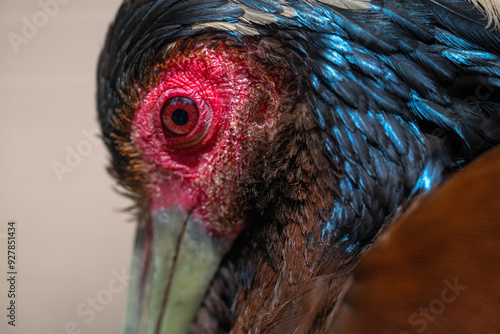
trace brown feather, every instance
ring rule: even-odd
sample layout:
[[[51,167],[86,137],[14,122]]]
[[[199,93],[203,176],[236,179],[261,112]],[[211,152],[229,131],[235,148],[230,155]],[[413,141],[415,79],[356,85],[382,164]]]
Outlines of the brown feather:
[[[358,333],[499,333],[500,327],[500,147],[496,147],[479,158],[422,201],[420,205],[411,208],[386,232],[378,240],[363,257],[353,274],[354,282],[346,295],[338,312],[334,317],[334,326],[329,330],[333,333],[351,334]]]

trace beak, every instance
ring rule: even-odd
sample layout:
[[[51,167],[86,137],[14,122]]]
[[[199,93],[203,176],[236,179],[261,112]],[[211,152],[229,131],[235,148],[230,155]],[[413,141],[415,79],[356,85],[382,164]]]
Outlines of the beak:
[[[200,222],[190,217],[189,213],[176,209],[154,211],[150,228],[143,221],[138,227],[135,244],[125,325],[125,334],[180,334],[187,333],[211,281],[217,270],[221,260],[228,248],[228,242],[211,237],[202,226]]]

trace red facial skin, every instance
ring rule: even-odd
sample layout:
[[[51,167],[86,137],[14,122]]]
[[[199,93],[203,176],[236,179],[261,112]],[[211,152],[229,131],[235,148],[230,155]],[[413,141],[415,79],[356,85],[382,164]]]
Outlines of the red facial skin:
[[[234,199],[243,172],[249,163],[248,158],[252,145],[259,136],[272,137],[279,114],[278,102],[283,92],[277,84],[280,75],[267,72],[252,56],[252,51],[230,48],[223,42],[212,48],[206,48],[203,42],[182,54],[172,54],[165,64],[159,67],[162,71],[156,84],[144,93],[140,104],[134,115],[131,135],[132,140],[148,167],[150,207],[152,211],[176,207],[188,212],[201,223],[211,236],[226,239],[230,245],[245,224],[234,211],[238,206]],[[166,101],[174,97],[188,98],[195,102],[199,111],[198,121],[191,132],[185,135],[173,135],[164,129],[161,116],[161,110]]]

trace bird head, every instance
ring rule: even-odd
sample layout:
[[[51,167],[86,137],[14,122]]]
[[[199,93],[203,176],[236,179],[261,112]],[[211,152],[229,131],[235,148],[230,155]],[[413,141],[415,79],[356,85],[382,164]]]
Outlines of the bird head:
[[[128,314],[131,331],[156,331],[168,325],[168,331],[183,331],[191,321],[221,260],[245,225],[245,219],[252,210],[252,197],[258,197],[257,184],[262,185],[262,158],[271,152],[268,148],[282,131],[286,131],[286,114],[292,103],[286,103],[295,83],[285,65],[264,58],[271,46],[249,38],[240,40],[228,35],[204,34],[190,39],[180,39],[168,45],[164,59],[151,66],[147,84],[134,83],[127,95],[138,99],[128,101],[112,121],[114,129],[113,146],[122,159],[127,159],[125,177],[119,176],[127,186],[135,191],[140,207],[144,231],[139,235],[136,268],[138,282],[137,301],[130,302],[134,309]],[[118,129],[124,129],[125,137],[119,135]],[[137,318],[147,318],[141,322]]]
[[[240,189],[247,172],[256,161],[265,145],[271,143],[278,133],[285,107],[281,102],[289,89],[283,81],[283,72],[277,67],[268,69],[259,59],[259,53],[264,51],[253,47],[251,43],[243,44],[230,39],[214,40],[204,38],[189,45],[184,42],[177,42],[169,52],[168,62],[155,68],[155,84],[144,91],[142,99],[135,109],[131,127],[131,143],[141,154],[149,180],[145,190],[150,211],[155,211],[167,208],[177,208],[189,214],[211,236],[223,240],[229,247],[243,226],[243,203],[239,203]]]
[[[484,104],[472,105],[463,98],[482,82],[497,85],[491,74],[498,61],[497,56],[481,49],[497,37],[483,28],[479,46],[428,23],[433,8],[422,3],[382,8],[365,1],[125,1],[109,31],[98,67],[98,109],[104,140],[111,154],[111,172],[137,204],[139,218],[126,323],[126,333],[186,333],[203,301],[210,302],[209,287],[229,270],[242,282],[225,303],[233,306],[236,299],[262,318],[272,309],[294,309],[293,294],[304,277],[326,276],[350,267],[379,231],[382,225],[417,194],[429,190],[492,143],[486,115],[495,97],[483,100]],[[259,284],[267,288],[266,292],[245,295],[241,292]],[[429,24],[424,29],[406,18],[411,17]],[[478,63],[492,69],[478,75]],[[464,53],[458,45],[478,52]]]
[[[148,333],[153,331],[184,332],[189,325],[222,259],[244,227],[259,219],[273,202],[272,211],[288,219],[295,219],[284,212],[302,210],[293,214],[311,216],[331,205],[328,194],[331,187],[333,166],[320,151],[311,152],[305,147],[321,145],[321,131],[302,104],[296,104],[297,84],[287,63],[268,58],[274,44],[251,38],[237,39],[227,34],[203,34],[190,39],[180,39],[170,44],[163,59],[151,66],[148,81],[127,87],[127,103],[112,120],[113,134],[110,139],[119,159],[113,173],[124,173],[117,177],[136,194],[142,220],[138,236],[134,267],[137,286],[129,305],[128,330]]]
[[[152,294],[161,296],[147,308],[165,310],[165,323],[175,332],[171,323],[184,321],[183,329],[192,318],[222,258],[244,226],[246,204],[241,201],[242,186],[249,170],[260,154],[265,144],[269,144],[276,135],[277,125],[282,117],[283,108],[278,102],[286,92],[281,72],[274,68],[267,68],[257,60],[261,51],[253,47],[251,41],[246,45],[230,39],[216,40],[204,38],[187,45],[185,41],[177,42],[168,53],[168,61],[155,68],[154,84],[144,90],[141,100],[135,108],[130,130],[130,144],[139,151],[147,183],[144,188],[152,239],[152,261],[160,261],[160,267],[151,264],[159,278],[151,278]],[[159,326],[159,319],[150,321]]]

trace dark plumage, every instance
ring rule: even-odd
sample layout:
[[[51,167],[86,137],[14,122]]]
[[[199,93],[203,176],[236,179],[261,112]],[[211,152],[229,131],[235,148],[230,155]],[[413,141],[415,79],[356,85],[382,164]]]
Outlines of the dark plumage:
[[[125,191],[138,202],[140,225],[137,246],[141,274],[137,287],[143,296],[153,250],[156,217],[151,206],[161,210],[179,206],[190,213],[203,206],[209,235],[224,240],[225,254],[191,328],[191,333],[325,333],[336,315],[359,258],[375,239],[415,200],[428,193],[471,161],[500,142],[500,33],[496,25],[500,18],[496,2],[459,0],[363,1],[242,0],[124,1],[108,33],[98,68],[98,109],[104,140],[111,154],[111,171]],[[203,66],[224,51],[224,67],[241,79],[240,69],[249,80],[232,80],[228,87],[245,85],[241,97],[225,100],[235,111],[237,122],[220,122],[234,135],[226,140],[224,129],[211,141],[214,151],[224,148],[220,155],[211,155],[212,145],[203,149],[205,167],[200,150],[185,152],[169,144],[154,149],[148,146],[162,129],[158,127],[146,136],[141,116],[154,91],[177,72],[184,79],[189,68],[179,64],[194,60],[190,68],[204,79]],[[190,205],[156,205],[162,189],[202,189],[207,198]],[[195,178],[195,186],[184,188],[167,183],[178,176],[162,164],[174,157],[181,166],[196,166],[205,178]],[[144,307],[130,304],[129,315]],[[210,180],[222,180],[214,187]],[[498,308],[492,314],[499,318]]]
[[[404,330],[411,333],[496,333],[500,327],[500,288],[496,283],[500,277],[500,259],[498,255],[500,245],[496,241],[500,236],[500,179],[497,174],[500,169],[500,147],[496,147],[473,162],[430,195],[414,205],[367,251],[356,268],[339,308],[329,332],[346,334],[363,333],[398,333]]]

